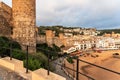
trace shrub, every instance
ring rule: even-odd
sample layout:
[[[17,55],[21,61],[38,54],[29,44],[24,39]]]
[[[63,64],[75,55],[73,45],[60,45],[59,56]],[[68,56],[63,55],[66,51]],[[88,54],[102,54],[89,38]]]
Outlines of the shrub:
[[[54,43],[52,47],[50,47],[45,43],[43,44],[37,44],[37,52],[43,52],[47,57],[49,52],[50,56],[49,58],[52,59],[52,60],[57,58],[59,54],[57,53],[61,51],[61,50],[58,46],[57,47]]]
[[[20,60],[25,60],[26,59],[26,55],[25,52],[22,51],[17,49],[14,49],[12,52],[12,57],[17,59]]]
[[[8,51],[9,45],[9,39],[8,39],[5,37],[0,37],[0,55],[2,56],[7,55],[5,54],[10,51]]]
[[[32,57],[31,56],[28,60],[28,69],[33,70],[35,70],[41,68],[41,64],[43,63],[38,60]],[[26,67],[26,60],[24,60],[24,67]]]
[[[8,57],[10,54],[10,45],[12,42],[12,49],[20,49],[21,51],[21,47],[18,42],[7,39],[9,38],[4,37],[0,37],[0,55],[3,57],[7,55]]]
[[[26,68],[26,53],[21,50],[21,47],[18,42],[12,41],[5,37],[0,37],[0,56],[4,56],[2,57],[6,56],[10,56],[10,42],[12,42],[12,57],[16,59],[18,59],[24,61],[24,65]],[[35,70],[41,68],[41,67],[47,69],[48,65],[48,58],[45,56],[46,55],[41,52],[39,52],[35,54],[29,54],[28,59],[29,59],[28,62],[28,68],[31,70]],[[52,49],[50,46],[49,48],[47,44],[43,44],[43,46],[39,45],[36,45],[45,50],[47,49],[48,50]],[[53,71],[54,69],[51,64],[50,66],[50,70]]]
[[[12,41],[12,49],[20,49],[21,51],[21,47],[19,43],[15,41]]]
[[[59,47],[54,44],[53,43],[53,47],[54,51],[60,52],[61,51],[60,47]]]
[[[75,62],[73,60],[72,57],[67,57],[67,61],[72,64],[73,63]]]

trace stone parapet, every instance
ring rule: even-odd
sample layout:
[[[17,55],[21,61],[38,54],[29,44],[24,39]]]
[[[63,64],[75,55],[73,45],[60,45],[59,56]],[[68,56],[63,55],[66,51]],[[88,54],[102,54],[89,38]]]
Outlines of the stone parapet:
[[[1,58],[0,61],[0,66],[4,67],[5,68],[9,69],[15,72],[25,79],[28,80],[67,80],[65,78],[54,73],[50,72],[50,75],[47,75],[47,70],[43,69],[39,69],[35,71],[30,71],[29,69],[29,71],[26,75],[26,70],[23,65],[23,61],[18,60],[13,58],[11,61],[9,57],[4,57],[6,58]]]
[[[14,71],[18,70],[22,68],[23,68],[23,62],[19,60],[13,59],[11,61],[9,57],[4,57],[6,58],[1,58],[0,61],[0,65]]]
[[[65,80],[67,79],[54,73],[50,72],[50,75],[47,75],[47,70],[43,69],[41,69],[34,71],[32,74],[32,80]]]

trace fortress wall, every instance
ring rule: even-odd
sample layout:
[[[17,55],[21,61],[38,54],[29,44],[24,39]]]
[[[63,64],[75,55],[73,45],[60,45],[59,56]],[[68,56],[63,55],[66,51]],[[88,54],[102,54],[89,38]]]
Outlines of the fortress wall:
[[[28,50],[30,51],[28,52],[36,52],[36,28],[35,30],[36,22],[36,0],[12,0],[12,10],[13,26],[13,36],[12,36],[14,40],[18,41],[21,45],[25,45],[34,46]],[[23,48],[24,50],[24,47]]]
[[[4,36],[9,37],[11,36],[11,28],[12,24],[11,26],[12,12],[12,8],[5,4],[6,3],[0,2],[0,36]]]
[[[2,2],[0,2],[0,15],[2,15],[9,23],[11,21],[12,15],[12,8],[8,6],[8,5]]]

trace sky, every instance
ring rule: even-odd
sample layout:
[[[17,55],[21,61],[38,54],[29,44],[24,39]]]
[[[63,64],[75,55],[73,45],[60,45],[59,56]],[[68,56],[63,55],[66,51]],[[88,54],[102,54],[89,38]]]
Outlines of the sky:
[[[120,28],[120,0],[36,0],[36,16],[37,26],[43,26],[60,25],[66,26],[73,27],[71,26],[79,27],[83,27],[87,28],[91,27],[99,29],[111,29]],[[11,6],[12,6],[12,0],[0,0]]]

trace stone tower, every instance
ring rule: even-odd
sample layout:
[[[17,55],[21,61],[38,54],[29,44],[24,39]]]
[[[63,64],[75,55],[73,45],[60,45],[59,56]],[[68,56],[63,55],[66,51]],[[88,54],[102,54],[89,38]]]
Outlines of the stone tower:
[[[4,3],[2,2],[0,2],[0,36],[12,37],[11,36],[11,32],[12,34],[11,27],[12,29],[11,24],[11,20],[12,16],[11,18],[12,14],[12,10],[11,7],[10,7]]]
[[[59,39],[63,40],[64,38],[64,37],[63,33],[59,33]]]
[[[12,0],[12,11],[13,27],[13,34],[12,36],[14,40],[18,41],[21,45],[23,49],[23,50],[27,48],[22,45],[25,45],[31,46],[33,47],[29,47],[29,52],[32,53],[36,51],[36,33],[35,29],[36,23],[36,0]]]
[[[46,41],[49,46],[52,46],[53,42],[54,34],[52,30],[46,30]]]
[[[64,39],[64,34],[63,33],[59,33],[59,39],[61,43],[62,41],[62,45],[66,46],[67,42],[65,38]]]

